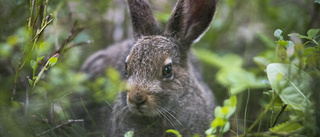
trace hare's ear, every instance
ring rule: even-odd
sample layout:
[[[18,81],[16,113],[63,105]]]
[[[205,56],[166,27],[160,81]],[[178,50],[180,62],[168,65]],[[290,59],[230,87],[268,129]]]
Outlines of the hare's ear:
[[[213,19],[215,13],[218,0],[178,0],[178,1],[170,18],[166,26],[164,34],[165,36],[172,37],[184,43],[190,43],[189,45],[202,35],[207,29],[210,25]],[[190,47],[186,47],[184,48],[188,48]]]
[[[147,0],[127,0],[128,5],[131,18],[131,22],[133,27],[133,34],[135,39],[137,39],[142,36],[153,35],[159,34],[160,31],[159,30],[158,24],[152,13],[152,11],[149,4]]]

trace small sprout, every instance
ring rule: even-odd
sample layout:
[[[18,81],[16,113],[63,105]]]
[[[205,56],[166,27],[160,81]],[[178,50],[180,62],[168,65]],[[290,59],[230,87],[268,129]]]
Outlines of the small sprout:
[[[274,36],[278,38],[279,40],[283,40],[282,31],[283,30],[278,29],[274,32]]]

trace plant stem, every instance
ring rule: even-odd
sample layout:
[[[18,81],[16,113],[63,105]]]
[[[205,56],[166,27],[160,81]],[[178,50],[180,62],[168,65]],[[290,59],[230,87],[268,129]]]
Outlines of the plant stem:
[[[246,134],[246,126],[247,114],[247,110],[250,96],[250,89],[248,89],[248,92],[246,104],[244,118],[244,131]]]
[[[273,104],[275,100],[274,98],[268,105],[264,111],[258,118],[259,119],[256,119],[254,123],[249,127],[245,134],[248,132],[250,132],[254,127],[254,126],[258,124],[259,122],[264,116],[273,105]]]

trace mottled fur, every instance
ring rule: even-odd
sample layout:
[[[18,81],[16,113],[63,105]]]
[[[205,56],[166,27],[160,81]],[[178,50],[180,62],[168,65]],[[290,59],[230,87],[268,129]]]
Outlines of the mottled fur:
[[[160,33],[157,23],[153,16],[149,5],[146,0],[128,0],[128,2],[135,41],[128,41],[108,47],[107,49],[100,51],[90,57],[83,66],[83,70],[90,74],[94,78],[101,75],[106,67],[113,67],[121,72],[126,87],[126,91],[120,92],[118,98],[115,102],[111,116],[103,121],[108,121],[104,130],[107,136],[122,136],[128,131],[134,131],[135,135],[142,136],[166,136],[165,130],[169,129],[174,129],[179,130],[182,135],[186,136],[198,133],[203,134],[205,130],[209,128],[210,123],[213,119],[214,102],[214,98],[210,89],[202,83],[202,78],[195,65],[192,55],[189,51],[191,44],[204,33],[212,21],[214,14],[216,10],[217,0],[179,0],[167,25],[163,34]],[[168,64],[172,67],[172,75],[169,77],[164,77],[163,70]]]

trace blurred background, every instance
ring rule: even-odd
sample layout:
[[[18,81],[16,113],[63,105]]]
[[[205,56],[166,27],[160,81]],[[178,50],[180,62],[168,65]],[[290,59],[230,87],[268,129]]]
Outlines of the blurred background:
[[[93,82],[89,82],[88,76],[80,71],[81,66],[90,55],[115,43],[132,38],[130,20],[125,0],[71,0],[67,1],[51,0],[34,0],[34,13],[31,13],[32,1],[26,0],[0,0],[0,119],[0,135],[7,136],[81,136],[100,135],[87,129],[89,127],[93,128],[97,125],[93,122],[97,114],[98,106],[93,106],[89,103],[105,105],[111,104],[114,99],[114,93],[120,87],[116,86],[120,79],[116,71],[111,69],[106,71],[106,77],[100,78]],[[266,94],[270,89],[265,71],[266,67],[263,62],[280,62],[276,57],[277,39],[274,35],[275,30],[279,29],[283,30],[283,39],[295,41],[287,35],[294,32],[306,36],[309,29],[320,29],[320,5],[313,0],[220,0],[215,18],[208,31],[199,42],[193,45],[193,51],[198,56],[202,66],[203,78],[215,94],[217,104],[221,106],[224,100],[235,94],[238,98],[236,113],[230,120],[232,129],[240,134],[256,120],[270,101],[270,95]],[[150,0],[153,12],[161,27],[163,28],[170,16],[176,1],[166,0]],[[316,105],[319,98],[319,72],[315,73],[311,69],[310,73],[315,82],[314,93],[311,97]],[[49,67],[40,75],[41,79],[36,80],[46,63],[56,52],[60,54],[58,61]],[[77,116],[76,108],[82,109],[82,114],[87,116],[92,123],[74,121],[69,124],[64,123],[70,119],[75,120],[83,118]],[[41,30],[41,24],[51,14],[47,21],[52,20],[36,40],[32,38]],[[263,122],[255,131],[268,131],[269,125]],[[28,26],[30,14],[34,15],[34,25]],[[45,9],[46,13],[38,14],[36,13]],[[297,39],[301,43],[305,43],[304,39]],[[35,49],[26,47],[35,45]],[[65,44],[64,50],[58,50]],[[62,128],[54,128],[62,124]],[[266,122],[270,117],[265,116]],[[283,114],[289,117],[289,113]],[[287,119],[283,117],[283,122]],[[28,33],[30,29],[34,30]],[[229,135],[237,136],[231,133]]]

